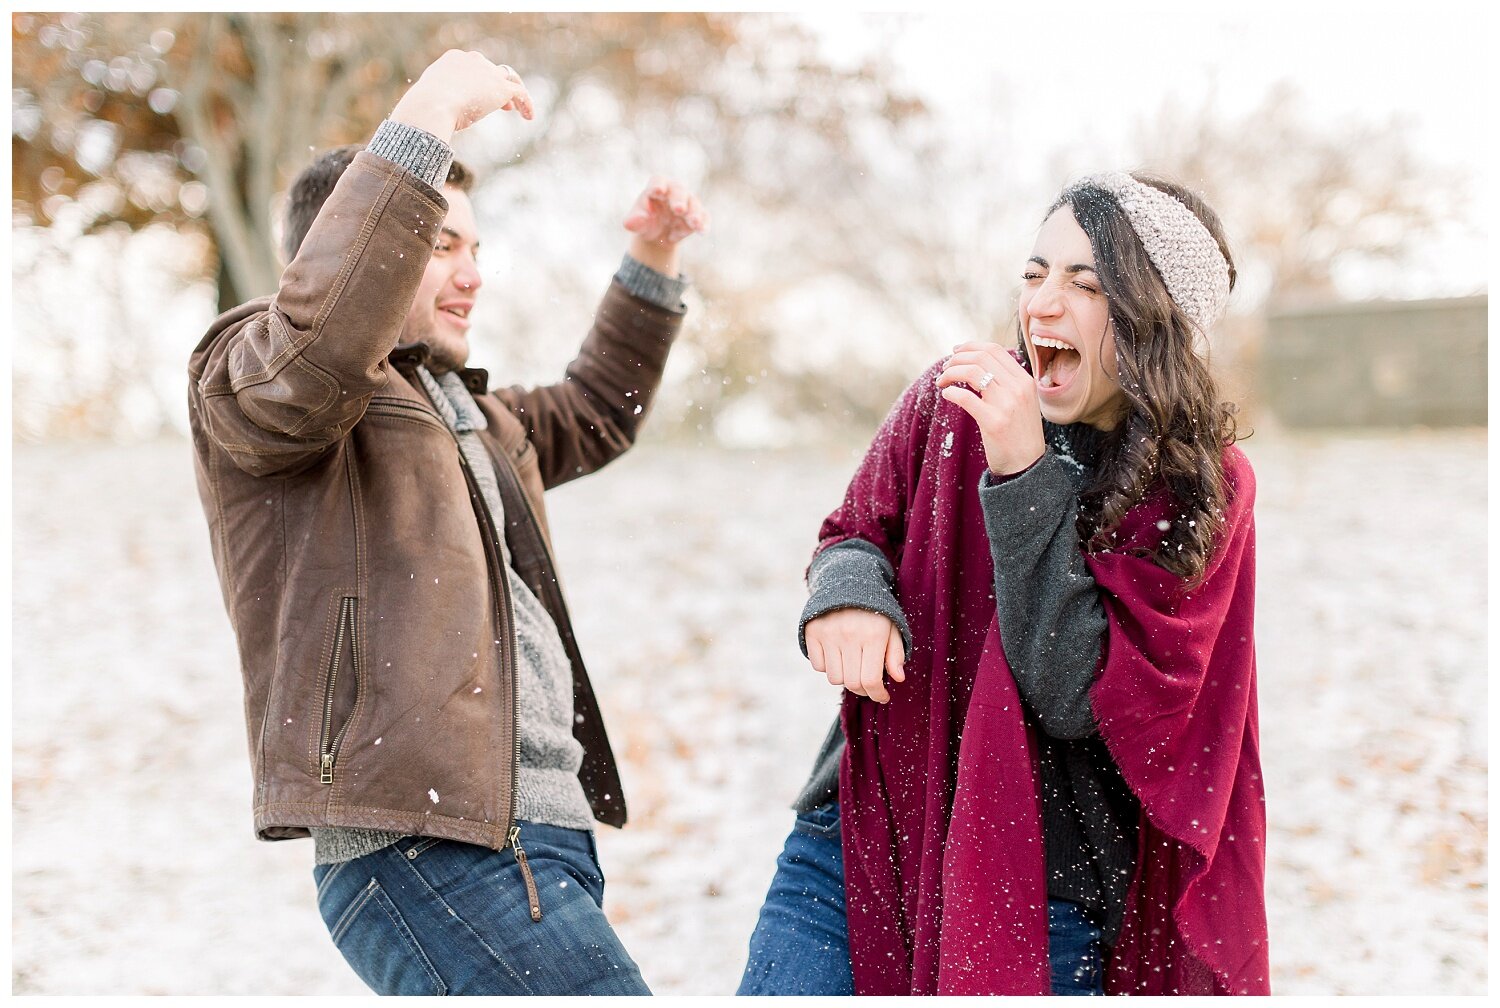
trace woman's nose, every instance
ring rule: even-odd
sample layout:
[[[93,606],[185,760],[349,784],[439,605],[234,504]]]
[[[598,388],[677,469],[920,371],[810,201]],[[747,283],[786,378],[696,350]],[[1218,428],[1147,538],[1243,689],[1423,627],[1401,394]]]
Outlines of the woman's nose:
[[[1031,296],[1027,306],[1028,312],[1031,316],[1047,318],[1054,317],[1060,313],[1061,307],[1061,300],[1056,291],[1044,285]]]

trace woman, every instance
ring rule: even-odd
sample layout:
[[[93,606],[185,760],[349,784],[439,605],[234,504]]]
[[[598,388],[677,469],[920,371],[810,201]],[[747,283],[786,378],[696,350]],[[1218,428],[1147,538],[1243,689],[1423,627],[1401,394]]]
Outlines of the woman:
[[[1115,172],[1088,177],[1065,190],[1047,214],[1021,280],[1018,354],[993,344],[967,343],[919,378],[896,404],[819,539],[803,621],[804,649],[815,669],[846,689],[840,718],[797,805],[799,814],[753,938],[741,994],[1269,993],[1263,886],[1264,811],[1258,754],[1253,641],[1253,472],[1234,442],[1233,408],[1222,401],[1197,347],[1223,312],[1235,275],[1219,218],[1196,195],[1161,179]]]

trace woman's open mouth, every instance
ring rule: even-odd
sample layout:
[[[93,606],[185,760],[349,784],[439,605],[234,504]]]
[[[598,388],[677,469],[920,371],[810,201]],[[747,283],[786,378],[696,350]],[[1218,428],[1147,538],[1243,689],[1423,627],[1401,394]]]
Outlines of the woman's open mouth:
[[[1082,365],[1082,355],[1071,345],[1050,337],[1033,336],[1031,340],[1037,362],[1037,383],[1040,390],[1055,391],[1067,385]]]

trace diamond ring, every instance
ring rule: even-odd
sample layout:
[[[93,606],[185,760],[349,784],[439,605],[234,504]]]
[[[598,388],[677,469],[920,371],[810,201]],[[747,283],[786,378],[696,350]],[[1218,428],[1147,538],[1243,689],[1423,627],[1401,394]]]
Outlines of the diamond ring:
[[[981,392],[992,382],[995,376],[993,372],[986,371],[979,379],[976,384],[977,389]]]

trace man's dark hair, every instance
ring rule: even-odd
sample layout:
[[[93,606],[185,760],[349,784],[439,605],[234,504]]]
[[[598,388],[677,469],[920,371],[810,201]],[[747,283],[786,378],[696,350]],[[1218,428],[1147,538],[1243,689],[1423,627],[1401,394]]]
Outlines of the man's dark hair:
[[[317,215],[356,153],[364,149],[362,143],[334,148],[324,152],[299,174],[288,192],[284,220],[285,225],[282,246],[286,263],[292,261]],[[450,165],[445,184],[466,193],[470,191],[474,181],[474,174],[456,158]]]

